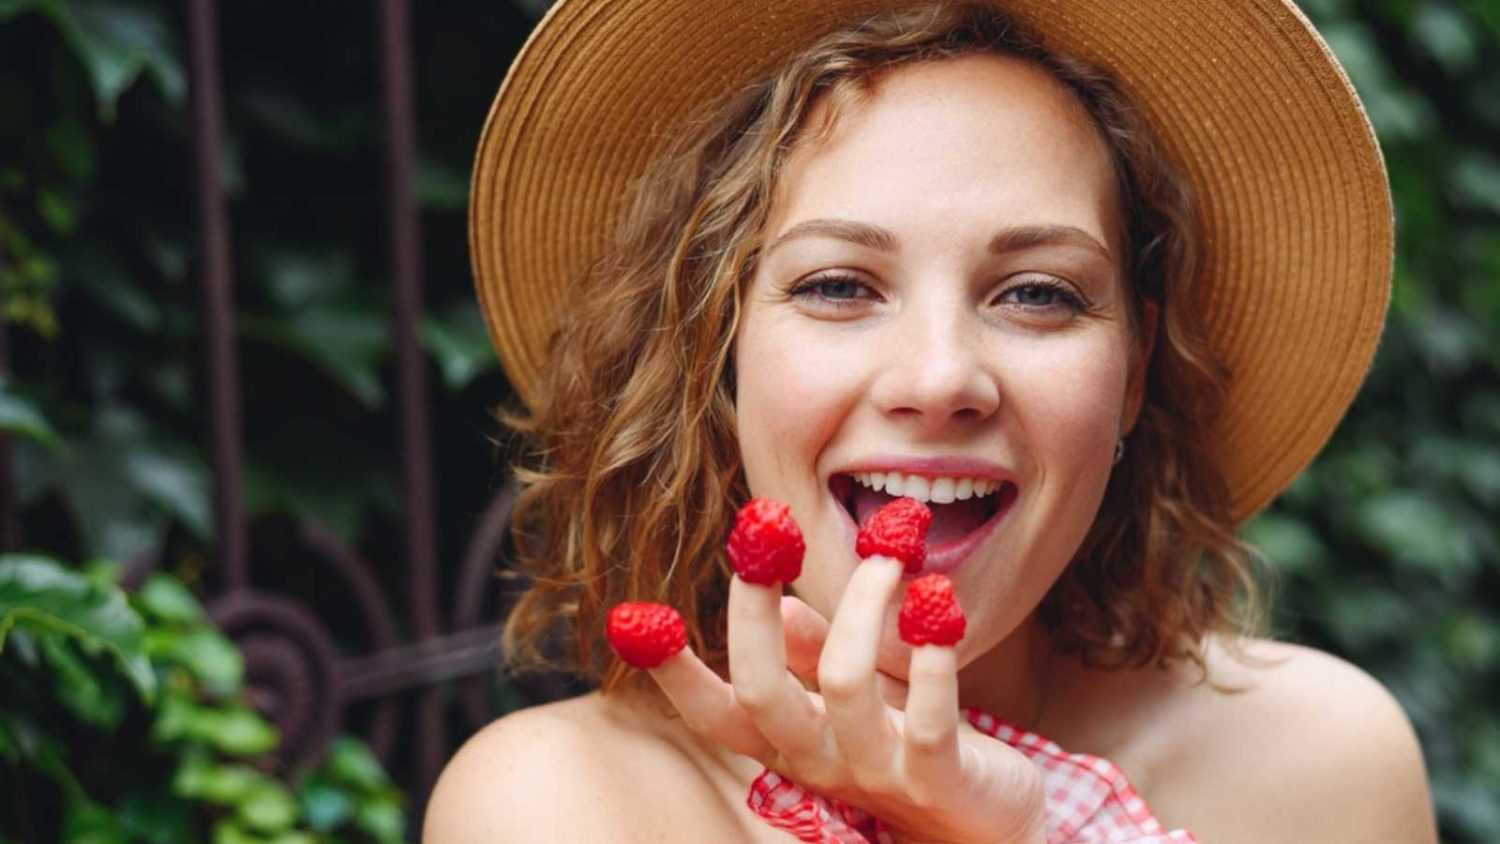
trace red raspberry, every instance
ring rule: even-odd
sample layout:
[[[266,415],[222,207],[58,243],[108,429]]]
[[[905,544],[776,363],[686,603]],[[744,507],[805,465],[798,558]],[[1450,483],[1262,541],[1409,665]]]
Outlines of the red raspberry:
[[[611,646],[624,661],[633,667],[646,669],[655,668],[686,646],[686,631],[683,619],[675,609],[666,605],[644,602],[623,602],[612,608],[608,614],[606,625],[606,636]]]
[[[727,541],[728,556],[738,576],[747,583],[767,585],[794,580],[800,575],[805,549],[803,536],[787,505],[768,499],[753,499],[738,511],[736,522]]]
[[[899,630],[902,640],[911,645],[930,644],[952,646],[962,639],[966,626],[966,619],[955,597],[953,584],[947,576],[936,572],[915,579],[908,584],[898,620]]]
[[[925,539],[933,517],[927,506],[911,498],[899,498],[883,506],[868,518],[858,531],[856,553],[862,558],[878,555],[894,558],[904,563],[906,573],[918,573],[925,562]]]

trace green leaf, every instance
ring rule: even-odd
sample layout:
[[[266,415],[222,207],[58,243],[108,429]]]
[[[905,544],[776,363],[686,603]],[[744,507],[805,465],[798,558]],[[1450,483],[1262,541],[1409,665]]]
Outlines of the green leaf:
[[[477,375],[495,368],[498,360],[491,344],[487,330],[477,307],[467,305],[447,310],[441,315],[427,318],[423,325],[423,336],[428,349],[438,362],[446,386],[451,390],[461,390]]]
[[[225,818],[215,823],[212,834],[212,844],[266,844],[266,840],[244,828],[237,819]]]
[[[8,380],[0,375],[0,430],[28,438],[50,448],[57,448],[60,444],[60,440],[40,411],[33,403],[13,390]]]
[[[3,23],[24,12],[47,7],[55,4],[56,0],[17,0],[0,0],[0,23]]]
[[[1273,564],[1289,572],[1306,573],[1317,567],[1325,557],[1327,552],[1317,534],[1302,521],[1292,517],[1269,512],[1261,515],[1244,528],[1245,539],[1262,551]]]
[[[70,284],[86,292],[92,302],[137,331],[146,334],[157,334],[163,330],[164,318],[162,307],[150,294],[142,281],[126,270],[121,259],[107,252],[100,246],[83,246],[65,257],[66,275]]]
[[[69,178],[79,182],[87,182],[93,178],[96,162],[93,138],[81,120],[70,118],[62,118],[46,130],[46,146],[52,158]]]
[[[365,476],[355,467],[353,460],[344,463],[345,471],[342,476],[324,462],[325,455],[310,455],[303,465],[290,465],[256,461],[246,466],[245,477],[247,509],[254,514],[283,512],[298,514],[330,529],[346,543],[353,542],[363,513],[372,496],[378,499],[393,499],[385,479]]]
[[[388,356],[390,344],[385,316],[369,306],[317,305],[297,311],[286,317],[273,318],[251,316],[241,319],[240,324],[246,335],[272,343],[308,359],[370,409],[375,409],[384,403],[386,395],[380,379],[380,366]]]
[[[301,309],[314,304],[336,305],[350,296],[350,291],[360,285],[354,271],[354,255],[343,249],[320,251],[274,246],[264,248],[257,256],[258,277],[263,280],[273,298],[280,307],[289,310]]]
[[[277,731],[252,709],[239,705],[220,707],[206,706],[190,699],[167,695],[159,708],[157,720],[153,727],[153,737],[162,742],[183,741],[206,744],[231,755],[256,756],[273,750],[279,739]]]
[[[214,698],[225,698],[238,692],[242,686],[244,667],[243,658],[233,643],[216,630],[206,625],[187,629],[152,629],[146,635],[146,650],[154,660],[169,662],[183,666],[203,685],[206,693]]]
[[[1421,5],[1412,23],[1412,32],[1417,42],[1451,74],[1457,75],[1469,69],[1475,60],[1479,44],[1465,16],[1455,8],[1441,3],[1429,2]]]
[[[356,110],[346,110],[334,116],[310,107],[293,92],[285,90],[258,89],[244,93],[241,103],[247,114],[282,139],[296,145],[331,155],[344,155],[364,143],[372,128],[362,113]]]
[[[1495,801],[1493,790],[1482,783],[1475,782],[1466,776],[1460,776],[1456,773],[1438,772],[1432,776],[1432,791],[1437,808],[1444,816],[1456,819],[1469,829],[1487,831],[1490,835],[1481,835],[1471,839],[1477,841],[1494,840],[1493,835],[1500,832],[1500,801]]]
[[[376,757],[364,743],[343,735],[331,744],[326,767],[334,781],[368,790],[384,787],[389,783],[388,776]]]
[[[149,844],[173,844],[191,839],[193,817],[189,804],[156,790],[148,792],[131,792],[121,801],[119,815],[120,821],[132,840],[143,840]],[[154,788],[161,787],[153,783]]]
[[[180,797],[200,799],[227,806],[236,805],[244,800],[267,780],[266,775],[252,768],[242,765],[227,765],[213,762],[203,753],[193,753],[187,755],[173,778],[172,791]]]
[[[262,783],[238,802],[237,817],[251,828],[261,833],[275,833],[285,830],[297,820],[297,804],[284,786],[274,780]]]
[[[185,454],[141,448],[125,456],[124,469],[126,477],[137,489],[175,516],[200,539],[212,536],[212,518],[206,472],[199,461]]]
[[[1448,619],[1442,630],[1443,645],[1454,666],[1472,671],[1481,671],[1500,662],[1500,622],[1473,612],[1461,612]]]
[[[1414,620],[1411,608],[1401,596],[1386,588],[1365,584],[1351,584],[1339,591],[1325,596],[1326,611],[1330,625],[1344,646],[1353,650],[1363,650],[1398,639],[1413,628]]]
[[[305,781],[299,794],[302,810],[302,815],[308,826],[319,832],[328,832],[348,820],[353,814],[353,800],[349,794],[316,772]]]
[[[1451,189],[1460,202],[1492,212],[1500,212],[1500,160],[1492,154],[1475,150],[1464,154],[1454,164],[1449,181]]]
[[[56,189],[44,187],[37,191],[37,211],[54,232],[63,237],[71,236],[76,229],[78,220],[78,211],[74,201]]]
[[[72,844],[128,844],[128,837],[124,827],[115,813],[89,800],[75,800],[70,802],[64,813],[62,839]]]
[[[1321,32],[1351,78],[1366,108],[1370,120],[1382,141],[1419,138],[1430,132],[1436,120],[1426,100],[1414,94],[1410,88],[1393,80],[1387,61],[1367,25],[1349,19],[1325,26]]]
[[[207,623],[207,617],[201,605],[196,598],[181,581],[172,576],[160,573],[153,573],[136,593],[136,600],[147,612],[159,620],[179,624]]]
[[[126,560],[156,544],[170,516],[202,539],[210,535],[209,475],[201,459],[192,449],[151,426],[135,409],[111,402],[96,413],[93,430],[84,438],[76,439],[56,467],[56,476],[84,533],[88,554]]]
[[[223,751],[233,755],[257,756],[274,750],[279,740],[279,732],[260,715],[247,707],[234,707],[221,713],[217,723],[215,741],[216,746]]]
[[[426,208],[437,211],[456,211],[464,209],[468,203],[469,180],[466,172],[443,161],[424,157],[418,163],[415,189],[418,202]]]
[[[38,638],[38,645],[52,668],[59,700],[74,714],[86,722],[105,729],[113,729],[121,720],[125,702],[115,687],[108,682],[108,676],[96,676],[95,669],[73,651],[68,640],[59,636],[43,635]]]
[[[370,835],[382,844],[400,844],[404,841],[405,829],[405,814],[396,802],[387,798],[370,798],[359,801],[355,814],[356,826]]]
[[[29,713],[0,710],[0,721],[4,722],[9,741],[24,760],[59,786],[69,801],[83,801],[88,799],[82,784],[71,769],[64,745],[51,731],[38,725]]]
[[[158,12],[122,3],[94,2],[87,4],[55,5],[54,17],[78,58],[87,70],[96,97],[101,118],[108,122],[113,120],[117,100],[143,73],[150,76],[165,99],[172,105],[180,105],[186,97],[186,82],[171,36],[171,29]]]
[[[109,654],[143,699],[150,701],[155,695],[155,676],[142,649],[142,623],[120,589],[101,589],[86,578],[65,568],[52,559],[33,555],[0,555],[0,653],[4,648],[6,635],[14,626],[23,625],[34,630],[58,633],[74,639],[87,652]]]
[[[1442,577],[1457,577],[1470,572],[1477,561],[1473,545],[1449,510],[1422,493],[1413,491],[1396,491],[1367,500],[1359,510],[1358,521],[1363,536],[1373,545],[1391,555],[1395,560],[1413,568]]]

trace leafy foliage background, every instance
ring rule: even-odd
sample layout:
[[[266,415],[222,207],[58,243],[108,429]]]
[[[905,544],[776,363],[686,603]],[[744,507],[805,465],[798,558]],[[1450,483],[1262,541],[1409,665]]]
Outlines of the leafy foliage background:
[[[1393,309],[1371,379],[1328,449],[1282,499],[1245,529],[1282,571],[1277,626],[1282,635],[1337,653],[1370,671],[1394,691],[1416,724],[1427,757],[1445,841],[1500,841],[1500,421],[1500,3],[1495,0],[1304,0],[1305,6],[1351,74],[1380,136],[1397,201],[1398,263]],[[10,433],[24,547],[62,560],[128,559],[153,550],[165,572],[203,596],[220,586],[212,555],[202,334],[198,312],[184,38],[180,4],[126,0],[0,0],[0,296],[11,374],[0,382],[0,429]],[[346,601],[322,591],[284,527],[292,514],[316,518],[376,563],[389,595],[403,595],[386,247],[374,4],[304,4],[293,9],[231,2],[220,7],[227,134],[222,166],[231,197],[248,489],[256,585],[298,596],[321,614],[349,649],[368,644]],[[443,561],[456,561],[501,473],[489,409],[509,397],[471,300],[463,226],[469,156],[496,85],[546,0],[505,4],[412,4],[428,318],[426,325]]]

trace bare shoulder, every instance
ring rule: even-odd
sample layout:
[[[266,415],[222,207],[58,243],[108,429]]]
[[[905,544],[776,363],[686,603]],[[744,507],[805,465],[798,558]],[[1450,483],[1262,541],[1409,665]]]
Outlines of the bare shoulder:
[[[1207,651],[1211,685],[1201,683],[1175,695],[1172,764],[1164,766],[1161,790],[1174,815],[1193,817],[1183,823],[1203,841],[1314,840],[1328,842],[1436,842],[1436,827],[1421,749],[1408,718],[1392,695],[1368,673],[1341,659],[1308,647],[1262,640],[1245,642],[1238,654],[1216,641]]]
[[[427,844],[494,844],[498,842],[550,842],[562,840],[671,841],[681,837],[681,830],[711,828],[721,821],[712,811],[716,795],[691,760],[619,702],[594,695],[522,710],[495,721],[471,737],[445,766],[428,803],[422,839]]]

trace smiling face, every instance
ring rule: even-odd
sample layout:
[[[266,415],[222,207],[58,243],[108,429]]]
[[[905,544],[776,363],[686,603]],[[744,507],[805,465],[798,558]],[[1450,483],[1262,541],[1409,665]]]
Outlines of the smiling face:
[[[958,657],[964,665],[1013,638],[1079,547],[1102,501],[1117,437],[1127,431],[1138,409],[1143,357],[1130,325],[1118,194],[1109,151],[1081,105],[1060,83],[1029,63],[986,54],[902,67],[881,80],[869,98],[843,108],[830,136],[794,148],[781,177],[735,343],[738,437],[750,492],[789,503],[808,540],[807,564],[793,591],[830,618],[856,564],[854,519],[884,502],[894,472],[897,493],[934,501],[928,567],[951,575],[970,624]],[[883,642],[881,669],[900,677],[906,671],[892,607]]]

